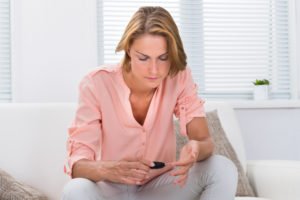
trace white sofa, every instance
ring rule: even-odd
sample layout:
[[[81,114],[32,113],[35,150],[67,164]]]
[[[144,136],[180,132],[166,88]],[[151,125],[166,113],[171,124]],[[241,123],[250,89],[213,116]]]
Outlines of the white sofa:
[[[66,152],[65,145],[67,137],[67,129],[75,114],[76,104],[70,103],[29,103],[19,104],[13,103],[11,104],[0,104],[0,169],[4,170],[18,180],[30,185],[45,193],[51,199],[60,199],[60,195],[63,187],[69,178],[63,172],[63,168]],[[227,104],[223,102],[206,102],[206,111],[217,109],[221,120],[222,125],[228,137],[236,151],[241,162],[250,179],[252,185],[257,193],[261,198],[257,198],[237,197],[236,200],[264,199],[265,198],[273,200],[300,200],[300,161],[247,161],[241,133],[235,115],[234,110]]]

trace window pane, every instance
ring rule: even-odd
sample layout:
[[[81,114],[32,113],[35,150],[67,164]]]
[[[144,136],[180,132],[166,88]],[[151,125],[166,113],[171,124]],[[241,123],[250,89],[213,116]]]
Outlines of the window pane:
[[[0,0],[0,102],[10,102],[11,100],[11,63],[10,58],[11,52],[10,48],[11,44],[10,39],[10,1],[8,0]]]

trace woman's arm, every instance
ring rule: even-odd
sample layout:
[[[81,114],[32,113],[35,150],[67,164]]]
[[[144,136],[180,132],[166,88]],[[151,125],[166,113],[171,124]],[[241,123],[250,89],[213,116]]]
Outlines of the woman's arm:
[[[95,182],[102,181],[105,179],[105,175],[104,170],[101,170],[103,164],[99,161],[93,161],[85,159],[83,159],[78,161],[73,165],[72,174],[72,178],[86,178]]]
[[[183,186],[187,180],[188,176],[189,169],[193,166],[195,162],[203,160],[209,157],[213,152],[214,146],[211,138],[209,134],[207,123],[205,117],[194,117],[187,125],[187,133],[190,140],[187,144],[185,144],[181,150],[179,160],[173,163],[173,167],[174,166],[180,167],[171,173],[172,176],[178,176],[174,183]]]
[[[210,136],[206,119],[205,117],[196,117],[192,119],[192,121],[187,124],[187,132],[190,142],[194,143],[193,145],[197,154],[196,155],[197,161],[200,161],[205,159],[212,155],[214,149],[214,145]]]
[[[117,183],[130,184],[135,185],[140,184],[146,180],[152,163],[150,161],[142,160],[133,160],[127,159],[119,161],[93,161],[85,159],[81,159],[74,164],[72,171],[72,178],[86,178],[95,182],[104,181],[108,181]]]

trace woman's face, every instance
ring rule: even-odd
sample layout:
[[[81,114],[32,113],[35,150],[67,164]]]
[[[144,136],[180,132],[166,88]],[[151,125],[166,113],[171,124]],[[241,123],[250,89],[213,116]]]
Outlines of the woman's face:
[[[145,89],[152,89],[158,87],[162,80],[167,77],[170,69],[170,61],[168,56],[166,39],[163,36],[146,34],[136,39],[135,39],[129,51],[129,55],[131,59],[131,76],[134,80],[136,84],[140,84],[139,87],[145,87]]]

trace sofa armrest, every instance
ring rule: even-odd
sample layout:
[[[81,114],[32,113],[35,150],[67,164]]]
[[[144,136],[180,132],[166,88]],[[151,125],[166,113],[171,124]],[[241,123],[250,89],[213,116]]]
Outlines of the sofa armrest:
[[[247,161],[247,175],[249,178],[250,183],[253,187],[257,195],[260,197],[268,198],[274,200],[299,200],[300,194],[300,189],[299,191],[300,183],[300,161],[276,160],[259,160],[255,161]]]

